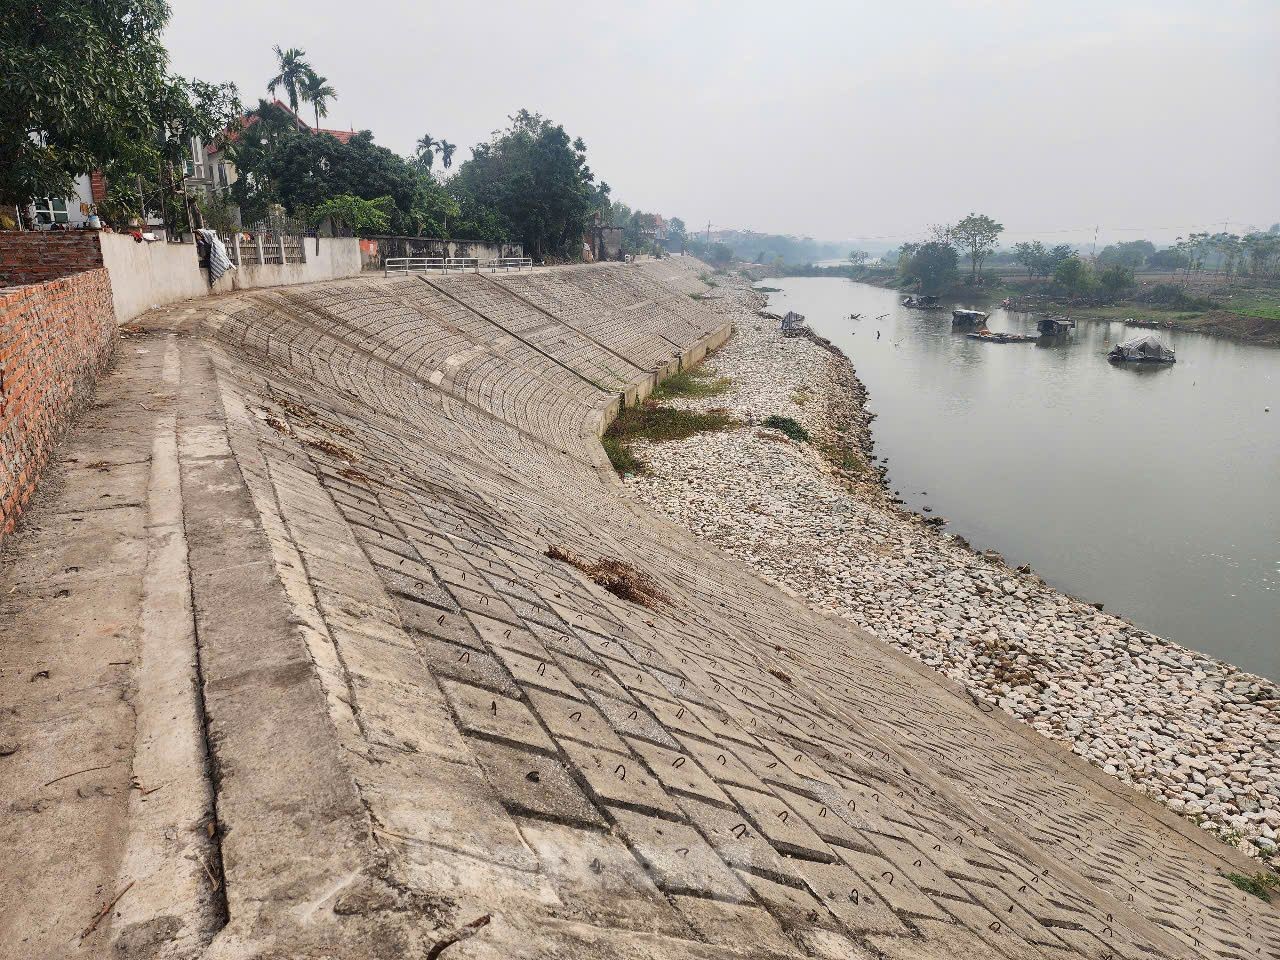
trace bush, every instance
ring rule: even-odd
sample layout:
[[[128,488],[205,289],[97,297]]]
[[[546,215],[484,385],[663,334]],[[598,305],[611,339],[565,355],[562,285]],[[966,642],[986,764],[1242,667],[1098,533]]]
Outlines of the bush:
[[[702,368],[695,368],[674,374],[662,382],[653,392],[652,399],[667,399],[685,397],[704,397],[720,395],[728,391],[732,385],[731,379],[726,377],[716,377]]]
[[[771,415],[763,421],[763,427],[778,430],[796,442],[810,442],[811,437],[804,427],[792,418],[775,415]]]
[[[1172,283],[1160,283],[1136,295],[1135,299],[1144,302],[1182,309],[1211,309],[1217,306],[1215,302],[1207,298],[1190,296],[1182,286]]]

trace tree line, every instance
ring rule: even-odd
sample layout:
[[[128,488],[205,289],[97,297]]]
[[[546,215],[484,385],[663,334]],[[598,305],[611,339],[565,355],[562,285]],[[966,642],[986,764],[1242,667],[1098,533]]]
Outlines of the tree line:
[[[73,195],[77,177],[99,169],[106,176],[108,195],[97,211],[111,222],[124,222],[158,212],[173,231],[205,225],[230,229],[234,203],[247,224],[283,214],[312,226],[326,221],[343,231],[519,242],[535,258],[577,258],[585,230],[595,223],[623,220],[628,244],[635,252],[653,248],[652,225],[658,218],[613,203],[609,185],[596,177],[587,160],[586,143],[546,117],[523,109],[455,166],[456,144],[424,133],[408,158],[376,143],[370,130],[339,137],[317,132],[338,92],[300,48],[275,46],[276,72],[264,85],[268,94],[246,113],[235,85],[173,76],[161,37],[171,13],[164,0],[41,0],[36,4],[3,4],[0,13],[0,155],[0,199],[8,209],[23,208],[35,197]],[[193,137],[234,163],[238,177],[225,196],[199,197],[182,183]],[[301,120],[304,109],[315,124]]]

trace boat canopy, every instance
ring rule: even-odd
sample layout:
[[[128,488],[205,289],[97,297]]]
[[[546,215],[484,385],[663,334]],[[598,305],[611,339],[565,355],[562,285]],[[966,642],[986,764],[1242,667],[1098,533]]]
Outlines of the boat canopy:
[[[1173,350],[1165,346],[1152,335],[1146,334],[1133,337],[1115,346],[1109,354],[1109,358],[1114,360],[1170,363],[1175,362],[1175,355]]]

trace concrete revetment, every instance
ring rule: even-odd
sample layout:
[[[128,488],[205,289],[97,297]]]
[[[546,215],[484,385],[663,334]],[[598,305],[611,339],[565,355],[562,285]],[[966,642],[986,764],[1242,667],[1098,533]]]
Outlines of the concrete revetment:
[[[980,710],[957,688],[842,621],[814,612],[635,503],[612,475],[597,438],[611,411],[729,334],[729,313],[689,296],[703,291],[695,260],[667,260],[488,276],[362,278],[231,294],[144,314],[57,462],[46,490],[8,546],[0,653],[0,952],[13,957],[875,958],[1253,958],[1280,955],[1280,918],[1223,876],[1252,869],[1248,861],[1026,730]],[[616,560],[651,578],[669,600],[644,607],[620,597],[556,556]]]

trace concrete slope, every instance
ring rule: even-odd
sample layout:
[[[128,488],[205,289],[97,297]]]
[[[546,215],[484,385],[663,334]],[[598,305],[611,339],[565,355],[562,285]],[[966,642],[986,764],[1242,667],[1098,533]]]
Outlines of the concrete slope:
[[[10,957],[753,957],[1250,958],[1280,956],[1280,918],[1221,875],[1251,868],[1231,851],[842,622],[814,613],[630,502],[610,472],[597,438],[611,412],[728,335],[714,304],[695,301],[700,263],[673,260],[490,276],[374,278],[244,293],[147,315],[128,338],[89,424],[72,439],[56,480],[9,548],[0,683],[0,785],[6,806],[0,829],[0,956]],[[611,581],[592,562],[620,561],[643,577]],[[659,598],[626,599],[650,581]]]

